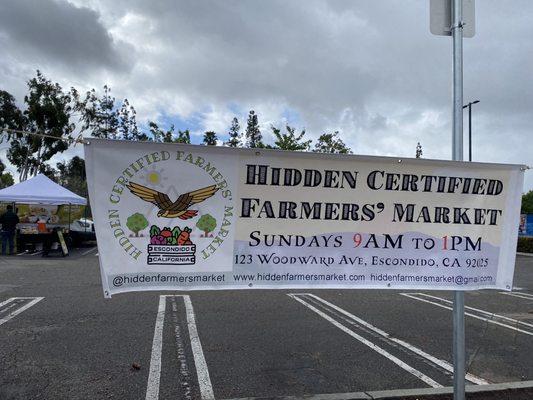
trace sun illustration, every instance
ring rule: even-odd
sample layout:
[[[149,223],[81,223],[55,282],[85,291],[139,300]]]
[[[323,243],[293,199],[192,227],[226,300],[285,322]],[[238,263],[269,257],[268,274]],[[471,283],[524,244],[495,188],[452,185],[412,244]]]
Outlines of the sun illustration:
[[[148,184],[153,187],[155,186],[158,187],[164,187],[164,185],[163,181],[167,181],[167,177],[163,176],[164,169],[159,169],[159,170],[154,167],[151,167],[153,168],[147,170],[145,174],[141,176],[145,181]]]
[[[160,183],[161,179],[159,172],[155,171],[153,171],[149,173],[146,178],[148,182],[153,184],[156,185]]]

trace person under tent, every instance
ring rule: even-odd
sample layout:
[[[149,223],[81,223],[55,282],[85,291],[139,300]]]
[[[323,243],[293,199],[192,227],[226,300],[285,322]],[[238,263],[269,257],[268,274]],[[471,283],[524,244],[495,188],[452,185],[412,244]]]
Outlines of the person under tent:
[[[13,210],[13,205],[8,205],[5,213],[0,216],[0,223],[2,227],[2,243],[1,247],[2,255],[6,255],[6,249],[9,245],[9,254],[14,254],[14,241],[17,224],[20,222],[17,214]]]

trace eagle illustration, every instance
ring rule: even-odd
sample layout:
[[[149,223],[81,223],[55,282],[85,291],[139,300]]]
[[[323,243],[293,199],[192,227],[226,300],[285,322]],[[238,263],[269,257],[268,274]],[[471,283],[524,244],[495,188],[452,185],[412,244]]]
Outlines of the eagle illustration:
[[[159,209],[157,216],[169,218],[179,218],[183,220],[189,219],[197,215],[198,210],[189,210],[190,206],[201,202],[214,195],[218,189],[216,185],[206,187],[180,195],[176,201],[172,202],[167,194],[159,192],[155,190],[133,182],[125,186],[135,195],[148,202],[155,204]]]

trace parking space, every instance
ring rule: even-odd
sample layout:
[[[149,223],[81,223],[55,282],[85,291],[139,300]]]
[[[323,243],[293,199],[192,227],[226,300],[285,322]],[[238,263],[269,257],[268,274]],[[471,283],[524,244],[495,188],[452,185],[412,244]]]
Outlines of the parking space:
[[[0,399],[48,398],[209,399],[284,396],[450,386],[452,381],[452,345],[451,292],[373,291],[369,290],[347,291],[254,291],[124,294],[105,301],[102,296],[96,248],[79,248],[67,258],[43,259],[28,256],[0,258]],[[533,379],[533,366],[530,355],[533,351],[533,257],[518,257],[514,292],[480,291],[466,294],[467,382],[472,386]]]
[[[68,257],[75,258],[90,256],[95,256],[99,253],[95,242],[88,242],[81,245],[73,246],[68,247]],[[16,257],[23,259],[42,258],[43,256],[43,250],[35,250],[33,251],[28,251],[22,252],[17,254]],[[60,248],[56,249],[52,250],[46,255],[46,258],[64,258]]]
[[[0,303],[0,325],[7,322],[14,317],[37,303],[43,299],[43,297],[12,297]]]

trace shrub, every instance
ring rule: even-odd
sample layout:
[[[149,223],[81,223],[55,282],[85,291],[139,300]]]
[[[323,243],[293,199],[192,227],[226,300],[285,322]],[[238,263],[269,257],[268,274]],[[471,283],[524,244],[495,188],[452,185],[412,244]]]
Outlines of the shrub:
[[[519,237],[518,239],[517,252],[532,253],[533,253],[533,237]]]

